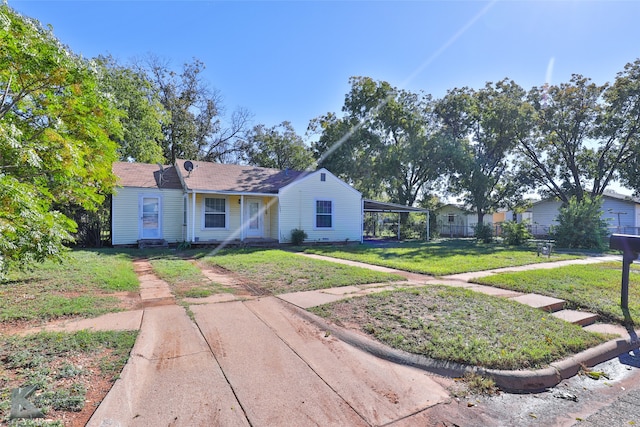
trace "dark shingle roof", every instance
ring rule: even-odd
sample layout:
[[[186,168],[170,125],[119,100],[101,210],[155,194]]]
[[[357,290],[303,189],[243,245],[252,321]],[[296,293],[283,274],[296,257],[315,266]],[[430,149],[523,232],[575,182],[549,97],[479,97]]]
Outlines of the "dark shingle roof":
[[[189,174],[184,168],[184,160],[177,160],[176,164],[189,190],[204,191],[213,191],[255,193],[277,193],[279,189],[304,176],[307,172],[263,168],[251,166],[192,161],[194,168]]]

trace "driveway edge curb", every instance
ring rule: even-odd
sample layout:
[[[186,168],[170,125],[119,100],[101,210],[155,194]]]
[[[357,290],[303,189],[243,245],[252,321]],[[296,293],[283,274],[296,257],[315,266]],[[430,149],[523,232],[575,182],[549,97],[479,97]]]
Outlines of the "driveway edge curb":
[[[604,343],[559,361],[551,363],[549,367],[533,370],[504,370],[486,369],[454,362],[445,362],[414,354],[392,348],[364,336],[328,322],[324,319],[289,302],[282,300],[291,306],[301,317],[348,344],[385,360],[422,369],[439,375],[451,377],[460,377],[467,373],[475,373],[491,377],[500,388],[509,392],[525,392],[529,393],[538,392],[553,387],[565,379],[575,376],[583,366],[590,367],[598,364],[640,347],[640,340],[619,338]]]

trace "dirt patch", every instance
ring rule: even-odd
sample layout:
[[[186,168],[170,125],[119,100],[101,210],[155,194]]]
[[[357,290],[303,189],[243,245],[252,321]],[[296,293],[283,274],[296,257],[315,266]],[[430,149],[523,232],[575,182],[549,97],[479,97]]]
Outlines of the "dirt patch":
[[[57,338],[52,339],[38,338],[34,340],[21,338],[17,341],[3,340],[0,346],[0,420],[3,426],[9,418],[11,402],[11,390],[28,385],[36,385],[36,390],[27,400],[45,413],[44,420],[51,422],[61,422],[66,426],[84,426],[109,391],[124,362],[122,354],[118,355],[110,345],[98,344],[82,348],[82,339],[73,345],[71,340],[64,339],[64,344],[52,344]],[[78,343],[81,347],[76,349]],[[121,339],[114,337],[110,339]]]
[[[220,266],[207,264],[201,262],[193,261],[201,270],[204,275],[210,280],[215,283],[218,283],[232,290],[233,293],[238,296],[267,296],[272,294],[269,291],[261,287],[249,279],[234,272],[226,269]]]

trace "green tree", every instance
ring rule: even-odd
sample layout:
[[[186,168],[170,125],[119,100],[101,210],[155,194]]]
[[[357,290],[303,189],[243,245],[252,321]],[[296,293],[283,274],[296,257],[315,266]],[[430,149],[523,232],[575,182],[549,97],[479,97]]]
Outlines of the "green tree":
[[[122,137],[117,113],[98,87],[96,73],[91,65],[62,46],[49,29],[45,29],[35,20],[21,16],[3,3],[0,8],[0,273],[11,266],[60,256],[64,249],[63,243],[71,239],[71,233],[75,231],[75,223],[59,211],[63,207],[78,206],[87,210],[97,210],[115,182],[110,166],[116,158],[116,144],[111,140]]]
[[[506,221],[501,224],[503,240],[504,239],[504,244],[518,246],[522,245],[529,239],[533,237],[529,230],[528,225],[528,221],[524,221],[519,223],[515,221]]]
[[[377,156],[375,140],[376,136],[363,127],[357,122],[346,117],[338,118],[335,113],[329,113],[311,121],[309,128],[312,132],[320,133],[318,140],[312,144],[312,150],[318,166],[326,168],[334,174],[360,191],[364,197],[371,198],[379,197],[383,192],[383,187],[381,181],[378,177],[376,167]]]
[[[101,90],[110,94],[116,107],[120,110],[122,115],[120,120],[123,127],[123,134],[121,140],[117,141],[119,159],[123,161],[131,160],[143,163],[165,163],[162,147],[159,143],[163,138],[162,125],[167,122],[168,118],[165,110],[158,98],[157,92],[147,76],[139,70],[135,70],[118,64],[112,56],[102,56],[95,59],[99,68],[100,84]]]
[[[246,133],[250,115],[246,110],[238,109],[232,113],[228,124],[224,125],[221,114],[222,108],[220,95],[217,91],[209,89],[201,77],[205,67],[203,63],[195,58],[193,62],[184,64],[180,73],[173,71],[166,62],[152,56],[145,63],[137,65],[146,73],[156,89],[161,103],[170,116],[162,125],[163,138],[161,143],[165,159],[172,164],[178,158],[186,158],[220,162],[235,162],[247,149],[246,141],[241,137]]]
[[[294,129],[288,121],[284,121],[280,125],[267,128],[263,125],[257,125],[249,133],[247,138],[250,145],[247,154],[249,164],[267,168],[300,170],[304,170],[312,166],[315,162],[311,150],[306,146],[301,137],[296,134]]]
[[[451,144],[442,132],[434,114],[431,96],[398,89],[383,81],[377,82],[367,77],[351,77],[351,91],[345,96],[344,116],[340,119],[330,114],[311,123],[320,125],[322,133],[314,148],[319,163],[351,183],[367,197],[381,197],[402,205],[412,205],[431,190],[434,183],[448,168],[451,157]]]
[[[615,83],[605,92],[605,99],[607,103],[607,126],[602,134],[608,135],[607,142],[613,145],[606,160],[613,162],[618,167],[621,181],[634,190],[636,194],[640,194],[640,145],[639,136],[640,118],[640,58],[634,62],[627,64],[622,72],[618,73]],[[605,152],[606,144],[601,151]]]
[[[524,189],[521,170],[516,167],[513,156],[516,144],[516,131],[523,121],[522,107],[525,91],[511,80],[506,79],[494,84],[488,82],[483,89],[477,90],[466,88],[450,90],[444,98],[438,102],[436,110],[446,127],[448,134],[458,142],[456,161],[453,172],[450,177],[450,192],[461,197],[465,204],[473,208],[477,214],[479,224],[483,224],[484,215],[500,208],[517,206],[521,202]]]
[[[543,193],[557,197],[566,205],[574,195],[579,202],[587,197],[594,198],[602,195],[608,186],[621,174],[624,181],[633,186],[637,171],[634,167],[639,147],[638,137],[640,129],[640,60],[626,66],[624,71],[618,75],[614,84],[597,85],[581,75],[573,75],[570,82],[542,88],[533,88],[529,93],[529,122],[535,125],[531,128],[523,127],[517,136],[520,150],[529,168],[533,184],[537,187],[544,189]]]
[[[559,214],[557,219],[559,224],[553,229],[553,234],[559,247],[570,248],[599,249],[604,249],[607,247],[608,225],[601,217],[602,200],[600,196],[578,200],[577,196],[572,196],[567,203],[560,208]]]

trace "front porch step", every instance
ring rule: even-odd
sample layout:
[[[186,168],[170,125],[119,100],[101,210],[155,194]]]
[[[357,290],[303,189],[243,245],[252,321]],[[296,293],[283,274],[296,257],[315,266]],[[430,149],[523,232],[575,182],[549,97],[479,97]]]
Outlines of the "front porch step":
[[[552,313],[552,315],[562,320],[575,324],[582,326],[587,326],[595,323],[598,318],[597,314],[587,312],[572,310],[562,310]]]
[[[555,298],[531,293],[511,298],[513,300],[532,307],[536,308],[541,309],[548,312],[555,312],[563,309],[565,301],[560,299]]]
[[[150,248],[164,248],[168,247],[168,243],[166,240],[162,239],[142,239],[138,240],[138,245],[139,249]]]

